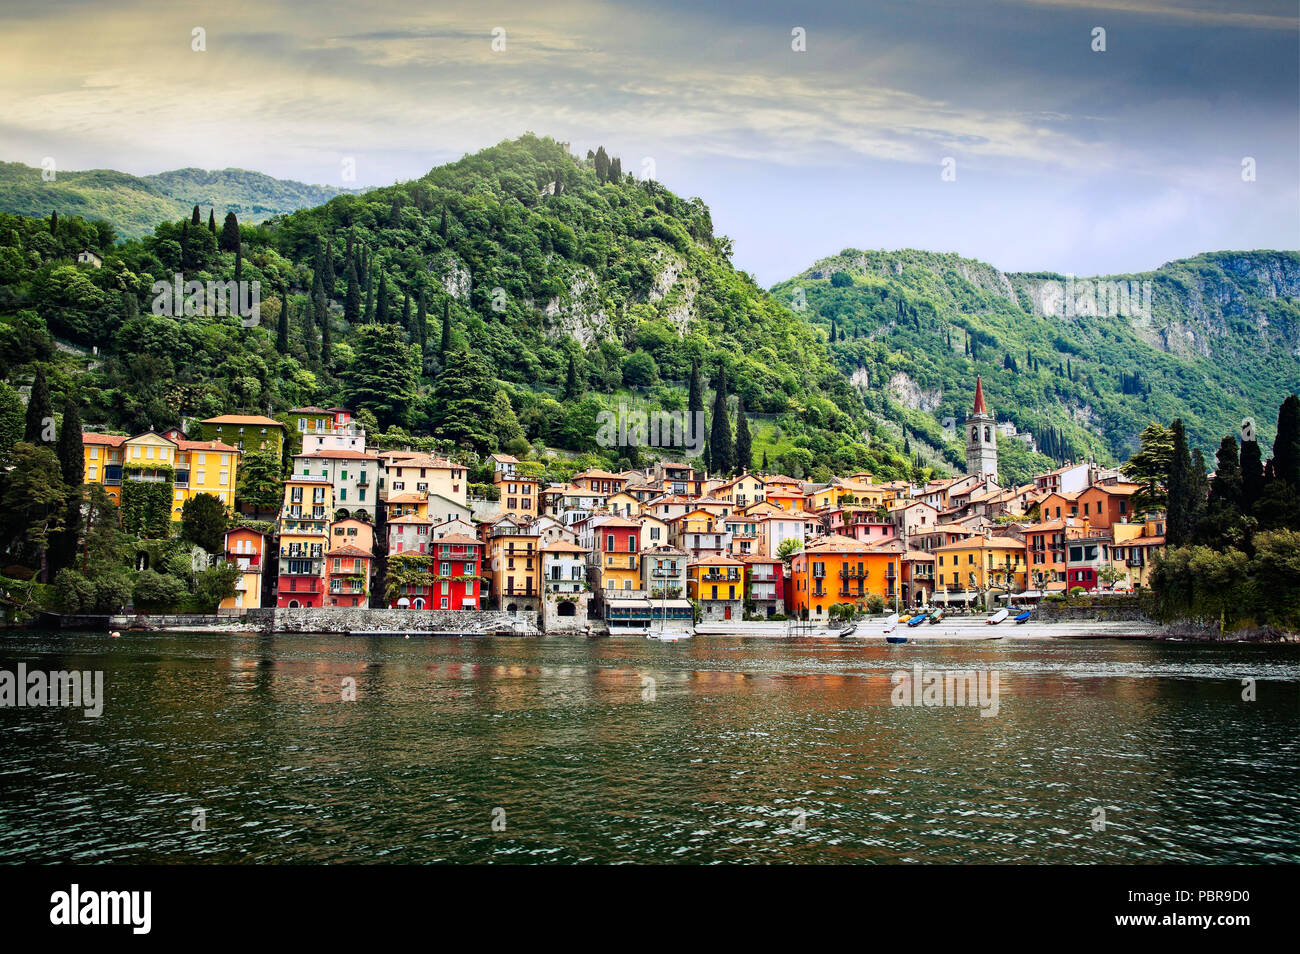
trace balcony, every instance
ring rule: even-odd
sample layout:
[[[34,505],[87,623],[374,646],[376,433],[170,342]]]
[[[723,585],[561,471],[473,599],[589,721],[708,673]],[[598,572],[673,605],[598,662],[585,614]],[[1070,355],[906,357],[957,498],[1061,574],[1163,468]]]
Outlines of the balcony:
[[[528,598],[539,595],[538,590],[528,587],[523,588],[513,587],[505,588],[498,591],[499,596]]]
[[[841,569],[839,575],[842,580],[851,579],[866,579],[869,575],[869,571],[863,568],[850,568]]]

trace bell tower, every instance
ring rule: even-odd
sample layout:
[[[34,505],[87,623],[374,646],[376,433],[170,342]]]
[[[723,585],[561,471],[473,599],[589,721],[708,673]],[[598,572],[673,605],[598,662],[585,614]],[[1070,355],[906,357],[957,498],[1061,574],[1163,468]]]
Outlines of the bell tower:
[[[998,478],[997,449],[995,419],[987,407],[982,388],[982,381],[978,375],[974,403],[965,424],[966,434],[967,475],[989,477],[996,482]]]

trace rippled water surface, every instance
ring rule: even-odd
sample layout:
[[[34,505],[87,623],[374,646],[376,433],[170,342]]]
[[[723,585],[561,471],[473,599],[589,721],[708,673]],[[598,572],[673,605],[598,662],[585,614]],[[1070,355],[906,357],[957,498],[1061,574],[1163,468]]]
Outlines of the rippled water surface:
[[[0,861],[151,862],[1300,862],[1300,648],[1089,641],[906,644],[706,637],[668,645],[640,639],[372,639],[337,637],[22,635],[0,636],[0,668],[104,670],[107,703],[99,720],[64,709],[0,708]],[[984,718],[977,707],[892,706],[892,674],[918,664],[925,670],[996,670],[999,712]],[[356,680],[356,701],[342,700],[345,676]],[[1242,679],[1255,679],[1256,702],[1244,701]],[[192,831],[195,809],[205,810],[206,831]]]

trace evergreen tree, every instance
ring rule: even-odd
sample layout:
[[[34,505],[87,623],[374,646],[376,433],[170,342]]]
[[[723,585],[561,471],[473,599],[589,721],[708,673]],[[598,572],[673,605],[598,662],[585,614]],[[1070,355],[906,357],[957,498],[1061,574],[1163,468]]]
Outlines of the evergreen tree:
[[[452,337],[452,331],[450,309],[450,296],[444,299],[439,352],[440,361],[444,362],[451,349]]]
[[[375,280],[373,270],[367,269],[367,284],[365,298],[364,324],[371,324],[375,322],[376,311],[375,294]]]
[[[448,213],[447,206],[444,204],[442,208],[440,225],[439,228],[439,234],[445,243],[448,233]]]
[[[75,557],[81,520],[82,487],[84,482],[84,459],[82,430],[78,402],[69,394],[65,400],[63,414],[56,451],[64,484],[69,494],[62,530],[51,539],[51,562],[55,571],[71,565]]]
[[[688,406],[686,443],[691,446],[696,446],[703,438],[702,430],[703,394],[703,387],[700,375],[700,369],[698,361],[692,361],[690,372],[688,396]]]
[[[321,359],[323,368],[329,369],[332,357],[332,335],[330,324],[329,308],[322,281],[317,280],[316,285],[316,291],[313,302],[315,319],[315,324],[319,327],[321,335]]]
[[[235,252],[241,243],[239,226],[236,214],[232,211],[227,213],[219,239],[218,248],[224,252]]]
[[[420,350],[422,355],[427,352],[427,321],[425,288],[421,287],[417,295],[416,333]]]
[[[354,262],[349,259],[345,275],[346,289],[345,294],[344,317],[350,326],[355,326],[360,322],[361,314],[361,296],[358,278]]]
[[[1240,457],[1242,486],[1241,505],[1243,513],[1248,515],[1255,512],[1255,506],[1262,496],[1265,479],[1262,455],[1258,441],[1242,441]]]
[[[58,218],[57,211],[52,211],[50,222],[50,231],[51,235],[57,235],[58,229]]]
[[[608,180],[609,166],[609,158],[603,146],[599,146],[594,158],[594,166],[597,179],[599,183],[603,184]]]
[[[381,268],[377,280],[377,305],[374,319],[376,324],[385,325],[390,323],[387,283]]]
[[[578,399],[586,391],[578,373],[577,358],[574,352],[570,350],[563,393],[565,399],[571,401]]]
[[[495,381],[485,361],[477,354],[464,351],[453,351],[447,355],[444,367],[436,382],[432,404],[434,429],[438,436],[460,445],[482,452],[496,445],[495,425],[490,411],[497,403]]]
[[[281,310],[277,324],[276,349],[280,355],[287,355],[289,350],[290,309],[290,298],[287,284],[281,288],[280,296],[281,300]]]
[[[731,430],[728,420],[725,368],[720,368],[715,387],[715,396],[711,426],[710,445],[710,466],[714,474],[721,475],[731,473],[734,450],[732,443]]]
[[[769,473],[769,467],[767,453],[765,449],[762,456],[761,469],[761,473],[765,475]]]
[[[202,222],[201,217],[200,207],[196,204],[192,208],[191,225],[196,228],[200,226]]]
[[[1236,438],[1228,434],[1222,440],[1216,455],[1216,473],[1210,489],[1210,503],[1218,507],[1240,512],[1242,508],[1242,475],[1239,461],[1238,444]]]
[[[734,470],[738,473],[748,472],[752,467],[752,436],[745,410],[743,395],[738,400],[735,446],[735,453]]]
[[[37,370],[33,383],[25,417],[24,441],[37,446],[51,446],[55,440],[53,407],[43,366]]]
[[[1184,425],[1180,419],[1175,419],[1171,426],[1172,445],[1167,482],[1167,511],[1166,532],[1168,547],[1173,548],[1182,546],[1190,541],[1195,524],[1196,507],[1192,495],[1195,484],[1192,459],[1189,452]]]
[[[370,409],[381,427],[407,427],[418,392],[419,356],[406,342],[404,333],[393,325],[362,325],[354,339],[355,358],[346,372],[346,391],[352,407]],[[481,417],[487,405],[482,405],[478,411]]]
[[[1277,431],[1274,443],[1273,470],[1275,477],[1288,485],[1293,492],[1300,493],[1300,397],[1292,393],[1280,405],[1277,421]]]
[[[209,232],[215,235],[217,231],[215,220],[214,207],[211,207],[209,213],[208,226]]]
[[[411,302],[409,293],[404,293],[403,300],[402,318],[401,322],[403,329],[407,332],[408,338],[413,344],[418,344],[418,335],[412,324],[412,313]]]

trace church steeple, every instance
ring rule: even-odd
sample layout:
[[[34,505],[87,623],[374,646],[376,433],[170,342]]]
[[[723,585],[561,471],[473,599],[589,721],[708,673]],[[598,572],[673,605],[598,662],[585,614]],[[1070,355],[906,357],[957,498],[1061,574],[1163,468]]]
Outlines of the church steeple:
[[[966,421],[966,447],[967,473],[996,481],[998,477],[996,422],[987,405],[982,386],[982,380],[978,375],[974,401],[971,412]]]

